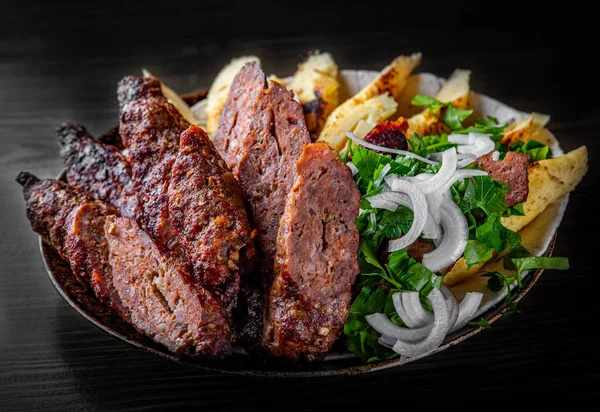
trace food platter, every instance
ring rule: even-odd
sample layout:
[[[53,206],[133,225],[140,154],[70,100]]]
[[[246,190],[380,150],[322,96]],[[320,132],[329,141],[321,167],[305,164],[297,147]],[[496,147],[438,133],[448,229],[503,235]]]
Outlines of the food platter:
[[[68,263],[61,259],[55,250],[40,240],[42,257],[51,282],[67,303],[88,321],[106,333],[139,349],[176,362],[208,370],[236,374],[279,377],[341,375],[359,374],[394,367],[401,367],[402,362],[399,358],[365,364],[345,350],[341,342],[336,343],[333,349],[323,361],[310,363],[288,362],[271,358],[260,358],[249,356],[241,349],[223,360],[201,360],[183,356],[177,356],[138,332],[108,308],[98,301],[91,289],[74,277]],[[564,195],[560,200],[549,207],[520,232],[523,244],[530,251],[532,256],[551,256],[558,228],[568,203],[568,195]],[[475,318],[484,318],[491,324],[498,320],[508,308],[505,301],[506,289],[494,293],[487,289],[485,277],[476,276],[451,288],[458,301],[469,291],[483,292],[484,298]],[[403,115],[410,115],[413,110],[409,102],[415,94],[434,95],[445,80],[427,72],[410,77],[403,101],[399,101],[399,112]],[[470,101],[477,116],[494,116],[501,122],[512,121],[523,118],[526,114],[486,96],[471,92]],[[353,70],[342,70],[340,74],[347,93],[353,95],[376,76],[378,72]],[[466,326],[446,337],[442,345],[425,355],[409,358],[411,362],[431,355],[459,343],[486,328]],[[523,287],[513,292],[513,302],[519,301],[534,285],[541,275],[543,270],[528,273],[523,271]],[[482,271],[502,270],[497,263],[491,262]],[[201,119],[203,107],[202,102],[191,108]],[[563,153],[557,143],[552,149],[556,157]]]

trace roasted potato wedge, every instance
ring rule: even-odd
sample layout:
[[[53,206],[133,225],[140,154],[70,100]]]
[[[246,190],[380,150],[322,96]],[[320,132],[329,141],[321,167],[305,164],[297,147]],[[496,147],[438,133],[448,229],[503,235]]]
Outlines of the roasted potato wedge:
[[[234,78],[240,70],[246,63],[254,61],[261,61],[257,56],[242,56],[231,60],[218,74],[214,80],[209,90],[207,97],[206,108],[207,122],[206,131],[212,139],[214,137],[218,128],[219,117],[223,108],[228,95],[230,86]]]
[[[445,103],[450,103],[455,107],[459,109],[464,109],[468,108],[469,104],[468,98],[470,89],[470,71],[466,70],[456,69],[437,93],[435,97],[438,100]],[[427,109],[422,112],[408,118],[409,128],[406,136],[410,138],[415,133],[422,135],[437,135],[450,132],[449,128],[445,125],[437,115]]]
[[[378,122],[385,120],[394,113],[397,106],[396,100],[400,95],[406,84],[408,77],[420,62],[422,54],[418,53],[408,56],[398,56],[391,64],[384,68],[376,78],[358,93],[340,105],[329,115],[319,136],[318,140],[327,142],[330,146],[339,151],[343,149],[347,142],[346,132],[355,130],[359,122],[369,117],[366,110],[359,107],[366,104],[372,98],[385,95],[394,102],[394,111],[382,118],[378,116],[372,116],[372,119],[378,117]],[[384,105],[391,107],[389,99]],[[378,99],[378,104],[383,105],[382,101]],[[362,124],[364,128],[368,124]]]
[[[523,203],[524,216],[513,216],[500,218],[502,223],[506,228],[517,232],[521,230],[549,206],[561,197],[575,189],[587,171],[587,148],[583,146],[564,155],[555,158],[538,161],[530,166],[528,171],[529,185],[529,192],[527,201]],[[478,264],[467,268],[464,258],[460,258],[444,277],[444,284],[451,286],[459,283],[473,276],[480,270],[484,263]]]
[[[340,83],[338,77],[338,67],[330,54],[316,52],[309,55],[306,60],[299,64],[297,69],[287,87],[292,89],[303,107],[307,127],[313,141],[317,139],[323,127],[328,116],[339,104],[339,95]]]
[[[190,109],[189,105],[175,92],[161,81],[161,89],[163,94],[168,100],[180,113],[186,120],[192,124],[199,124],[199,121],[194,115]],[[144,77],[149,77],[153,75],[145,69],[142,70]]]

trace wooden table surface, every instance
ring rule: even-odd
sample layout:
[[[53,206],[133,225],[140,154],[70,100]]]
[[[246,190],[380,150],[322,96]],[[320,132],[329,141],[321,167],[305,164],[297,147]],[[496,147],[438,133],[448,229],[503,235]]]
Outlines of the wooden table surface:
[[[593,402],[600,379],[600,353],[595,335],[600,316],[595,288],[598,281],[597,189],[600,122],[597,81],[598,65],[592,58],[596,48],[593,24],[578,22],[568,26],[558,10],[550,21],[539,18],[532,9],[508,18],[504,9],[489,13],[460,6],[428,10],[429,5],[376,13],[370,9],[346,11],[323,5],[308,10],[302,4],[274,9],[258,2],[243,3],[210,1],[191,8],[168,1],[160,6],[133,6],[77,3],[49,6],[20,2],[4,11],[0,34],[0,227],[4,228],[0,241],[0,411],[24,410],[65,411],[93,410],[106,411],[163,410],[175,406],[198,405],[206,410],[225,409],[309,408],[397,402],[398,409],[412,402],[425,408],[435,403],[477,409],[492,405],[507,409],[517,398],[536,402],[542,411],[555,408],[561,399],[570,401],[574,410],[599,409]],[[117,124],[116,83],[122,76],[148,69],[177,91],[188,92],[208,87],[216,73],[230,58],[244,54],[260,55],[266,72],[284,76],[292,73],[302,53],[315,48],[331,52],[341,68],[381,69],[399,54],[421,51],[424,55],[420,70],[447,76],[456,68],[472,69],[472,88],[526,112],[536,111],[552,115],[549,125],[566,151],[587,144],[591,169],[572,196],[558,234],[554,255],[570,257],[570,271],[547,271],[519,304],[521,314],[498,321],[492,328],[438,354],[400,368],[358,376],[329,378],[272,379],[232,376],[190,368],[139,351],[102,333],[71,309],[54,290],[42,265],[37,238],[26,219],[21,191],[14,178],[23,169],[42,177],[55,177],[61,168],[54,130],[63,121],[81,122],[96,136]],[[428,15],[421,20],[437,29],[421,27],[416,17]],[[520,30],[510,30],[504,20],[519,24]],[[491,15],[498,28],[487,25]]]

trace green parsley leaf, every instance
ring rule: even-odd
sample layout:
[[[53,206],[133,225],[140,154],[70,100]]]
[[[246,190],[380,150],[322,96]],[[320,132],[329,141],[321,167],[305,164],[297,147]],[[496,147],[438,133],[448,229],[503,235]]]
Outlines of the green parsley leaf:
[[[484,244],[478,240],[474,239],[468,241],[464,253],[465,262],[468,268],[476,264],[485,262],[493,257],[493,249]]]
[[[491,326],[491,325],[486,319],[482,318],[478,321],[469,322],[468,325],[470,326],[477,327],[490,328]]]
[[[523,153],[529,155],[531,162],[535,161],[544,160],[552,157],[552,151],[548,146],[544,145],[538,141],[534,140],[530,140],[525,142],[518,141],[514,143],[510,146],[510,150],[513,151]]]
[[[514,207],[507,208],[503,216],[507,217],[512,216],[523,216],[525,215],[523,207],[523,203],[519,203],[512,206]]]
[[[433,111],[447,104],[441,102],[434,98],[426,95],[418,94],[413,97],[410,103],[414,106],[425,106],[429,107],[430,111]]]
[[[462,122],[472,114],[474,110],[466,110],[458,109],[452,106],[453,105],[448,105],[443,117],[443,122],[453,130],[459,130],[463,129]]]
[[[468,180],[466,190],[460,206],[465,211],[470,209],[479,208],[488,215],[504,212],[506,208],[505,195],[507,190],[505,185],[500,182],[495,181],[491,176],[477,176]]]
[[[515,266],[518,274],[520,277],[521,272],[525,270],[536,269],[545,269],[566,270],[570,268],[568,258],[562,257],[524,257],[520,258],[513,258],[512,262]]]

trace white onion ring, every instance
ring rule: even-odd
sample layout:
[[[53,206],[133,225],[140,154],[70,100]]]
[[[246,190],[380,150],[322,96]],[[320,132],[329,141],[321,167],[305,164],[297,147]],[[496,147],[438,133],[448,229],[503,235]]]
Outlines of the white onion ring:
[[[415,241],[421,234],[426,223],[427,217],[427,202],[424,194],[411,183],[401,179],[395,182],[395,187],[391,188],[400,191],[408,195],[410,198],[412,204],[413,220],[410,230],[403,236],[398,239],[391,240],[388,244],[388,251],[393,252],[407,247]]]
[[[495,149],[495,144],[487,134],[471,132],[468,135],[452,134],[448,136],[448,141],[457,144],[458,146],[456,150],[460,154],[472,154],[477,158],[488,153],[489,153]]]
[[[479,308],[483,297],[483,294],[479,292],[468,292],[460,303],[459,308],[458,318],[455,323],[453,327],[450,329],[449,333],[453,332],[462,328],[471,320]]]
[[[457,301],[453,293],[445,285],[441,285],[440,289],[446,300],[448,307],[450,315],[449,324],[449,330],[451,330],[455,324],[458,318],[459,314],[459,306]]]
[[[432,305],[434,313],[434,321],[429,333],[426,338],[418,342],[410,342],[399,339],[394,345],[393,350],[403,356],[412,357],[424,354],[438,347],[443,341],[449,329],[449,316],[448,309],[443,293],[438,289],[433,289],[430,293],[428,297]]]
[[[346,136],[359,145],[369,149],[383,152],[395,154],[399,154],[405,156],[414,158],[428,164],[435,165],[438,163],[428,159],[424,158],[413,153],[409,151],[389,148],[381,146],[376,145],[368,142],[362,139],[351,132],[346,132]]]
[[[381,313],[375,313],[365,316],[365,319],[369,325],[379,333],[388,337],[408,342],[418,342],[425,339],[429,335],[432,330],[432,325],[427,325],[421,328],[410,329],[401,327],[394,324],[389,320],[385,314]]]
[[[402,298],[402,292],[397,292],[392,295],[392,300],[396,311],[401,319],[407,327],[412,328],[418,328],[417,323],[412,320],[407,314],[405,310]]]
[[[378,188],[391,168],[390,164],[388,163],[383,167],[378,176],[374,181],[373,183],[375,188]]]
[[[419,292],[402,292],[402,302],[407,316],[411,318],[417,327],[422,327],[426,325],[431,325],[433,322],[433,315],[425,310],[421,304],[419,296]]]
[[[425,194],[433,193],[442,187],[443,187],[446,182],[451,179],[457,168],[457,153],[454,148],[450,148],[442,153],[442,165],[437,173],[430,178],[416,184],[417,188],[421,190]],[[394,189],[393,185],[391,189]]]
[[[468,239],[468,223],[461,210],[454,202],[451,198],[444,196],[442,203],[439,209],[440,213],[442,227],[444,232],[441,242],[435,250],[423,256],[422,264],[432,271],[437,272],[447,267],[455,262],[463,255]]]
[[[356,175],[359,171],[357,167],[352,163],[354,162],[347,162],[346,165],[350,168],[352,172],[352,176]]]

